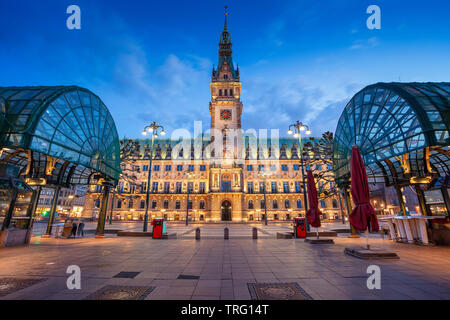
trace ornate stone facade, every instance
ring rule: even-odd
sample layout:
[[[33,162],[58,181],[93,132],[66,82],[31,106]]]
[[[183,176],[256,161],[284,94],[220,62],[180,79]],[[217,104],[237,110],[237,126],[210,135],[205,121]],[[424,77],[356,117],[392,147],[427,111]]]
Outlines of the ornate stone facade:
[[[267,213],[269,220],[288,220],[305,213],[304,204],[298,140],[294,138],[270,139],[257,139],[251,134],[243,134],[241,128],[241,115],[243,111],[243,105],[240,99],[241,87],[239,68],[233,66],[231,37],[228,32],[225,16],[225,25],[219,45],[219,63],[217,68],[213,67],[211,85],[211,101],[208,106],[211,117],[211,135],[180,141],[168,139],[159,139],[155,140],[150,191],[149,215],[152,219],[161,217],[171,221],[184,221],[186,217],[188,192],[189,187],[189,216],[191,221],[217,222],[222,221],[244,222],[262,220],[265,214],[264,191],[263,186],[266,186]],[[108,215],[113,200],[113,218],[124,220],[142,220],[144,215],[150,150],[150,140],[135,140],[139,143],[137,153],[121,165],[126,179],[121,179],[116,191],[110,197]],[[339,198],[330,197],[320,202],[321,209],[331,219],[337,218],[340,213]],[[100,188],[94,186],[86,202],[85,214],[98,215]],[[312,170],[329,170],[324,165],[316,165]],[[268,176],[260,175],[265,170]],[[309,140],[304,138],[303,144]]]

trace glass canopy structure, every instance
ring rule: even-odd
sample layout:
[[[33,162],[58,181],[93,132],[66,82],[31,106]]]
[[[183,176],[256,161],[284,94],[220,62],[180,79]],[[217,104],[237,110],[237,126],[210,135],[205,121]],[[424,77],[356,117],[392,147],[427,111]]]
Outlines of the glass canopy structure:
[[[115,185],[120,177],[120,145],[115,124],[107,108],[100,98],[88,90],[75,86],[54,86],[52,87],[0,87],[0,162],[5,162],[17,165],[21,168],[20,176],[29,179],[45,179],[45,184],[56,185],[85,184],[97,183],[101,179]]]
[[[425,183],[439,177],[447,179],[450,170],[450,83],[378,83],[366,87],[355,95],[346,106],[339,120],[335,135],[333,160],[336,182],[340,188],[345,188],[350,182],[350,152],[353,145],[358,146],[366,166],[369,183],[384,183],[388,185],[404,186],[415,183]]]

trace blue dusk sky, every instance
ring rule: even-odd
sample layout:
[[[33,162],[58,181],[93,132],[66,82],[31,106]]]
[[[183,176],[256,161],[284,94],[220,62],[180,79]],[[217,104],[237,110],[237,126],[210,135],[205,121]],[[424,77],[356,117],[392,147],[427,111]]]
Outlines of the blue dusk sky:
[[[244,105],[242,123],[244,129],[255,128],[280,129],[283,136],[289,124],[298,119],[309,124],[315,136],[325,131],[334,131],[342,109],[351,97],[365,86],[377,82],[450,81],[450,1],[359,0],[307,1],[297,0],[267,1],[263,0],[145,1],[42,0],[38,1],[0,0],[0,86],[51,85],[76,85],[87,88],[99,95],[111,112],[121,137],[138,138],[143,127],[153,120],[163,124],[168,132],[178,128],[192,129],[194,120],[202,120],[204,131],[210,127],[209,109],[211,68],[218,60],[218,44],[224,21],[224,6],[229,5],[228,27],[232,37],[234,63],[239,65],[242,84],[242,101]],[[81,30],[68,30],[66,26],[66,7],[76,3],[81,9]],[[373,4],[381,7],[381,30],[369,30],[366,25],[368,6]]]

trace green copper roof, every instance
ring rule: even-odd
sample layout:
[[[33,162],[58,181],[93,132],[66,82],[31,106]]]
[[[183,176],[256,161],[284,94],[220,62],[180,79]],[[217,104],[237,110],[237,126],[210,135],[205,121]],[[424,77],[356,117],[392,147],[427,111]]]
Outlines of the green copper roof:
[[[155,139],[154,144],[155,149],[154,158],[158,160],[179,159],[186,159],[201,160],[210,159],[210,140],[208,136],[204,136],[204,138],[176,140],[168,138],[159,138]],[[259,160],[269,159],[269,150],[274,153],[272,157],[278,159],[295,159],[299,152],[298,143],[298,139],[289,137],[285,138],[273,139],[269,138],[263,139],[252,138],[247,136],[244,140],[243,157],[251,159],[261,159]],[[139,143],[139,148],[135,157],[139,157],[143,159],[149,158],[151,139],[136,139]],[[302,138],[302,145],[313,140],[307,138]],[[183,150],[183,154],[181,157],[178,151]],[[190,152],[193,152],[193,157],[190,157]],[[249,153],[248,158],[246,155],[247,149]]]

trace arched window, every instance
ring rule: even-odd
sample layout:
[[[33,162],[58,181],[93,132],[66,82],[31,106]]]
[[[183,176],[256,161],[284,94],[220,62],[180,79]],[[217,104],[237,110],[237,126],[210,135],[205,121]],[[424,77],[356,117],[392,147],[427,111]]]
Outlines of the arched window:
[[[321,208],[325,208],[326,207],[325,200],[320,200],[320,202]]]
[[[338,203],[336,199],[334,199],[333,198],[332,203],[333,208],[338,208]]]
[[[288,209],[290,208],[290,201],[289,200],[285,200],[285,208]]]

